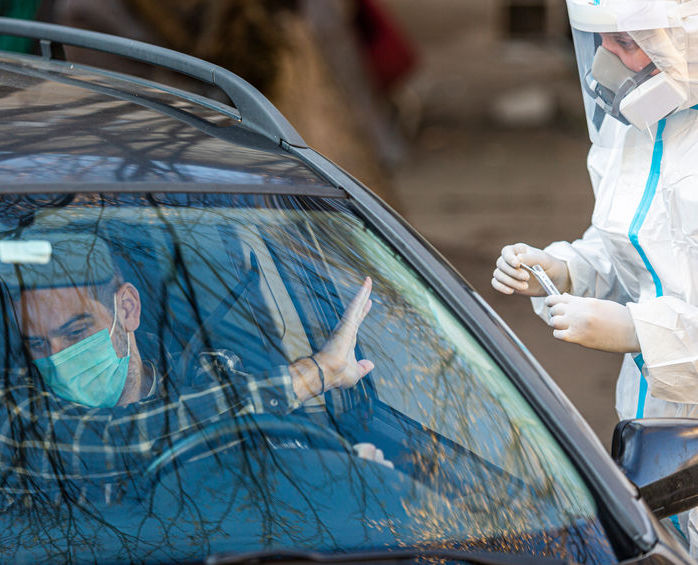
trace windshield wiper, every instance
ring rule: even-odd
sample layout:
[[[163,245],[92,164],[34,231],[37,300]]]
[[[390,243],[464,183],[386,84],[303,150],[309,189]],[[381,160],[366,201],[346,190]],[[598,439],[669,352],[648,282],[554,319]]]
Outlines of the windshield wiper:
[[[574,565],[575,562],[567,560],[518,554],[496,552],[414,548],[392,550],[343,553],[325,553],[313,551],[293,550],[269,550],[241,553],[223,553],[210,555],[205,561],[206,565],[227,565],[261,563],[282,563],[286,565],[293,563],[336,563],[340,564],[351,563],[413,560],[421,558],[432,558],[469,563],[475,565]]]

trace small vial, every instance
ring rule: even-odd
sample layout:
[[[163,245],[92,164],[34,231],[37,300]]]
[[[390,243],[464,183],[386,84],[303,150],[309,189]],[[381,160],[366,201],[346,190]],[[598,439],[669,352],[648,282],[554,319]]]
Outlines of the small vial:
[[[561,294],[549,277],[548,277],[543,268],[539,265],[529,266],[521,263],[521,267],[529,271],[536,278],[543,288],[548,295],[559,295]]]

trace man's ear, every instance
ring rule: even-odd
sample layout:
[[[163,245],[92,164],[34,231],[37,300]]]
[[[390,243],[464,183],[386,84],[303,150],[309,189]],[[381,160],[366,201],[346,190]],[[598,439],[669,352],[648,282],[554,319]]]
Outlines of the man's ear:
[[[133,332],[140,326],[141,304],[139,293],[135,286],[130,283],[124,283],[116,292],[117,311],[119,319],[124,328],[128,332]]]

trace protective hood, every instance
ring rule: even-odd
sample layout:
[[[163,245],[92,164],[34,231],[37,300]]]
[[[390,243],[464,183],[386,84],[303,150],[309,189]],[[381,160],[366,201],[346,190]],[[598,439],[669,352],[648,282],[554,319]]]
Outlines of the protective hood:
[[[662,119],[698,104],[698,0],[567,0],[590,135],[593,142],[602,145],[608,145],[618,138],[619,129],[633,127],[652,139],[656,135],[657,123]],[[649,60],[638,68],[623,49],[613,47],[613,41],[619,36],[624,36],[647,56]]]
[[[693,18],[695,29],[690,31],[683,27],[646,30],[629,31],[630,35],[658,68],[669,76],[675,83],[679,85],[685,96],[685,101],[677,110],[686,109],[698,104],[698,18]]]

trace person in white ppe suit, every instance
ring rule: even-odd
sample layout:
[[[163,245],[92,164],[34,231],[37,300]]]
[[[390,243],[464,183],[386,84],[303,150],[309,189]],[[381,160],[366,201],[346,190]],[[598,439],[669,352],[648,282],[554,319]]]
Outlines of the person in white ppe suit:
[[[616,388],[616,410],[621,419],[641,417],[698,417],[698,106],[698,3],[694,0],[567,0],[592,146],[587,161],[596,200],[590,227],[578,241],[553,243],[543,251],[522,243],[504,247],[494,272],[492,287],[504,293],[537,297],[545,295],[540,284],[521,265],[540,265],[563,294],[533,299],[534,309],[552,327],[555,338],[601,350],[626,353]],[[693,509],[687,526],[682,516],[682,530],[689,534],[692,555],[698,555],[698,511]]]

